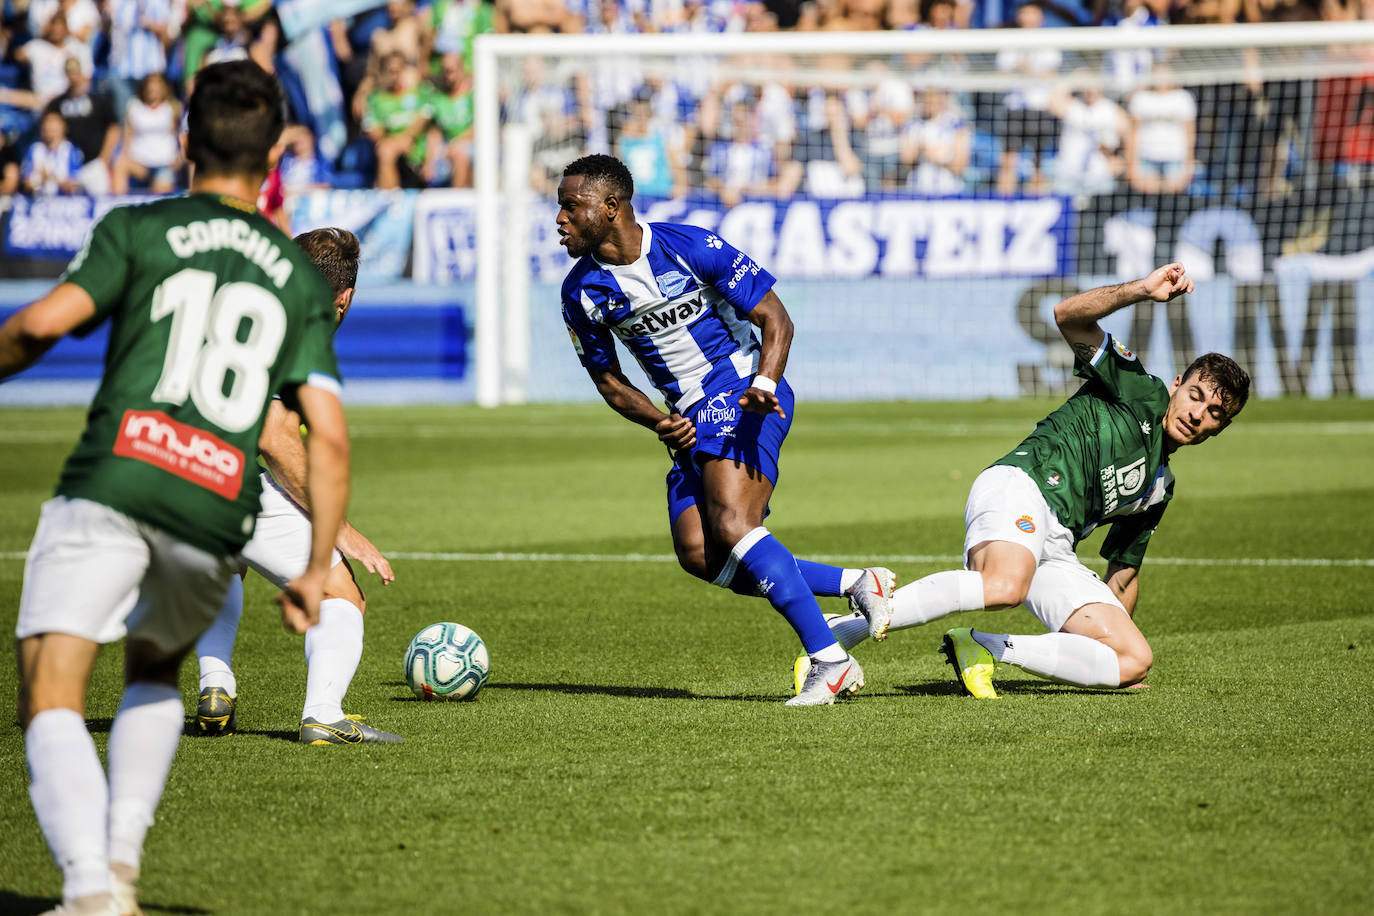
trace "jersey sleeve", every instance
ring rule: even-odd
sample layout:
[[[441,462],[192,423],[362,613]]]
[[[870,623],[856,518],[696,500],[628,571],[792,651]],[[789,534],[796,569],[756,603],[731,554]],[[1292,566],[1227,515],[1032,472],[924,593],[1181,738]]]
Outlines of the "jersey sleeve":
[[[123,298],[129,275],[129,266],[132,260],[132,228],[129,224],[129,208],[117,207],[105,214],[92,228],[82,248],[73,259],[61,279],[79,286],[89,294],[95,304],[95,315],[73,331],[76,336],[86,336],[110,315]]]
[[[742,315],[750,312],[775,284],[775,278],[749,257],[712,232],[689,225],[665,224],[652,224],[653,232],[669,234],[674,237],[674,252],[700,281],[712,287]]]
[[[582,365],[589,370],[609,369],[618,365],[613,338],[608,329],[590,320],[576,299],[576,288],[565,287],[562,294],[562,305],[563,317],[574,349]]]
[[[335,323],[331,290],[322,278],[317,275],[311,278],[304,301],[311,303],[306,309],[297,347],[287,357],[282,370],[280,390],[292,388],[302,383],[332,391],[337,395],[341,392],[341,381],[333,346]]]
[[[1111,526],[1100,549],[1100,555],[1106,560],[1137,568],[1141,565],[1150,540],[1169,503],[1165,502],[1155,506],[1142,513],[1124,517]]]
[[[1110,334],[1106,334],[1100,347],[1088,361],[1076,360],[1074,370],[1075,376],[1098,382],[1109,396],[1122,403],[1152,407],[1157,403],[1161,406],[1168,400],[1167,388],[1161,380],[1149,374],[1132,351]]]

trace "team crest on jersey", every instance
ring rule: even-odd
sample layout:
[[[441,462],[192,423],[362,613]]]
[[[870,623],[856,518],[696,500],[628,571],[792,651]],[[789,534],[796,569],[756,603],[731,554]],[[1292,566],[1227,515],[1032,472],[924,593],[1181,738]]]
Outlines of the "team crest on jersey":
[[[670,271],[655,277],[659,289],[665,298],[670,299],[675,297],[682,293],[690,281],[690,277],[677,271]]]
[[[732,399],[733,392],[728,391],[716,395],[710,399],[703,409],[701,416],[705,422],[716,424],[727,423],[734,423],[738,416],[738,408]]]
[[[575,351],[579,356],[584,355],[584,350],[581,341],[576,332],[571,325],[565,325],[569,334],[573,346]]]
[[[1046,478],[1046,485],[1052,488],[1057,487],[1062,483],[1062,476],[1057,473],[1053,473]]]
[[[130,409],[123,416],[113,449],[114,454],[148,463],[230,500],[237,498],[241,488],[244,463],[243,452],[210,433],[179,422],[160,411],[138,411]]]
[[[1017,528],[1026,533],[1034,533],[1035,529],[1035,525],[1033,519],[1028,515],[1024,515],[1015,522]]]
[[[1135,360],[1135,354],[1120,341],[1113,337],[1113,347],[1120,357],[1126,360]]]

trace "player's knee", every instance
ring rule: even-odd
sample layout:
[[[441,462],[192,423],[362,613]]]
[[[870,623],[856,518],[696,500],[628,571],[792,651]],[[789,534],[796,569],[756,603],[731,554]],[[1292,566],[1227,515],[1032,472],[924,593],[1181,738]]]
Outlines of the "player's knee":
[[[715,578],[708,573],[705,555],[704,544],[700,543],[691,544],[675,543],[674,548],[677,560],[681,568],[686,572],[695,577],[709,580]]]
[[[708,524],[712,538],[726,550],[729,550],[759,525],[759,521],[737,507],[719,507],[710,513]]]
[[[989,609],[1009,608],[1021,604],[1025,599],[1029,589],[1029,581],[1019,576],[996,572],[984,571],[982,575],[984,606]]]
[[[1148,644],[1143,642],[1139,645],[1130,647],[1127,651],[1117,651],[1120,670],[1122,687],[1127,687],[1143,681],[1149,672],[1153,663],[1153,653]]]

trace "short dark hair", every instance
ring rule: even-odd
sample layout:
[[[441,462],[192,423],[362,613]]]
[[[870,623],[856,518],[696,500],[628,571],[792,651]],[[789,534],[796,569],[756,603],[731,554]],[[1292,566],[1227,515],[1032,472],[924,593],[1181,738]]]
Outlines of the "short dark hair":
[[[589,181],[602,184],[614,193],[621,201],[630,201],[634,192],[634,183],[630,171],[618,158],[604,154],[591,154],[578,159],[568,165],[563,172],[564,177],[579,175],[585,176]]]
[[[356,285],[361,244],[355,234],[345,229],[328,227],[309,231],[295,237],[294,241],[312,261],[329,282],[336,297]]]
[[[1233,359],[1220,353],[1211,352],[1198,357],[1187,368],[1181,377],[1186,382],[1195,372],[1200,379],[1209,381],[1215,386],[1223,408],[1227,414],[1227,422],[1237,416],[1248,400],[1251,380],[1247,372]]]
[[[199,71],[188,107],[188,133],[187,156],[202,174],[224,175],[266,172],[268,155],[284,127],[284,96],[277,79],[250,60],[235,60],[212,64]]]

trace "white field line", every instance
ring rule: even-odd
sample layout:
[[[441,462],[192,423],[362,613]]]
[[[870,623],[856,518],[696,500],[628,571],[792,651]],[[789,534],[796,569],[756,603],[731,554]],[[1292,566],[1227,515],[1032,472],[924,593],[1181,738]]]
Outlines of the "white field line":
[[[556,421],[518,426],[457,421],[452,424],[393,425],[382,423],[361,423],[350,427],[351,437],[361,440],[417,440],[486,439],[540,440],[567,437],[569,426]],[[898,422],[873,422],[841,419],[818,424],[807,433],[860,433],[874,438],[908,433],[957,437],[1025,435],[1033,428],[1034,422],[1009,421],[959,422],[916,421]],[[1238,424],[1228,432],[1228,438],[1279,436],[1374,436],[1374,421],[1286,422]],[[68,429],[0,429],[0,441],[9,444],[75,444],[81,431],[75,427]],[[643,433],[632,424],[593,422],[575,424],[579,435],[640,437]]]
[[[618,554],[522,552],[387,552],[388,559],[395,560],[446,562],[552,562],[587,563],[676,563],[676,556],[667,554],[628,553]],[[1210,567],[1374,567],[1374,558],[1215,558],[1147,557],[1147,565]],[[885,555],[858,557],[847,555],[804,555],[805,559],[837,564],[850,562],[914,564],[959,564],[959,555]],[[24,560],[26,552],[8,551],[0,553],[0,560]]]

